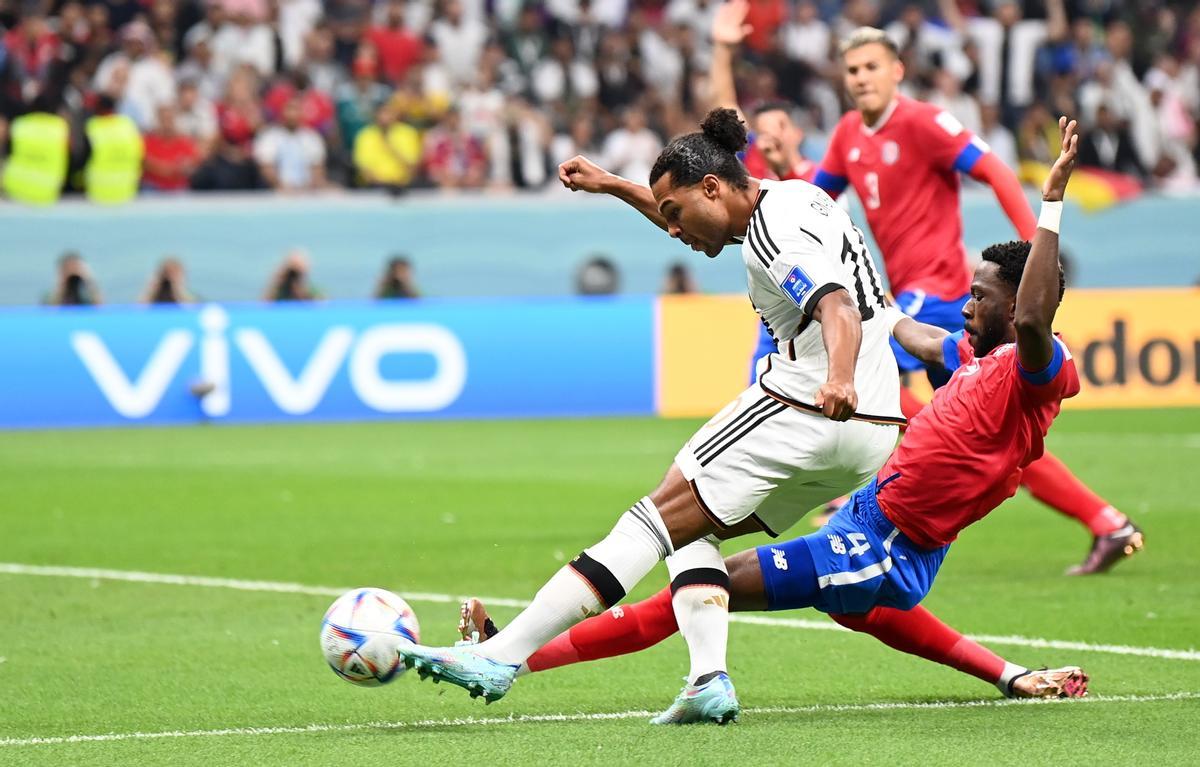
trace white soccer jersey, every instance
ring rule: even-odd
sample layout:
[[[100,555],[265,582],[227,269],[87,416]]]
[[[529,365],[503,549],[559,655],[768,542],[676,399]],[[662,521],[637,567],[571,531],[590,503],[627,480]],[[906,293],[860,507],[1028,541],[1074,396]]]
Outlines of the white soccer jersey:
[[[813,409],[813,399],[818,387],[827,381],[828,360],[819,323],[810,317],[820,299],[834,290],[845,289],[861,313],[863,333],[854,382],[859,401],[857,411],[860,419],[900,423],[898,372],[889,341],[890,334],[882,315],[886,305],[882,282],[862,235],[848,216],[824,191],[806,181],[763,181],[742,247],[751,302],[777,343],[777,350],[759,364],[760,383],[765,392],[802,409]]]

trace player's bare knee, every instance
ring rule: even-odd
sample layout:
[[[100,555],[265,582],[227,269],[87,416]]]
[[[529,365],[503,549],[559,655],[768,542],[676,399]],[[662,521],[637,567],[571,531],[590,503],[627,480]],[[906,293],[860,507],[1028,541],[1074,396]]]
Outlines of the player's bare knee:
[[[767,610],[767,600],[761,568],[755,550],[749,549],[725,558],[725,565],[729,575],[730,612]]]

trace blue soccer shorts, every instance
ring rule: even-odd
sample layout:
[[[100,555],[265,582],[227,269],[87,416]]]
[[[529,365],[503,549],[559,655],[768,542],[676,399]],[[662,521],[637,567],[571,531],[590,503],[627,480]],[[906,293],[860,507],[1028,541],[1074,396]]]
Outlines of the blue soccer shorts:
[[[876,479],[860,489],[818,532],[783,543],[760,546],[756,549],[764,581],[769,611],[813,607],[831,614],[862,614],[879,605],[905,610],[915,607],[927,594],[949,547],[930,550],[917,546],[884,516],[876,499]]]
[[[896,306],[907,315],[920,322],[943,328],[952,333],[963,329],[964,320],[961,313],[963,307],[969,298],[969,294],[948,300],[926,295],[923,291],[916,290],[903,292],[895,297]],[[900,372],[909,372],[924,369],[926,364],[906,351],[892,338],[891,344]]]

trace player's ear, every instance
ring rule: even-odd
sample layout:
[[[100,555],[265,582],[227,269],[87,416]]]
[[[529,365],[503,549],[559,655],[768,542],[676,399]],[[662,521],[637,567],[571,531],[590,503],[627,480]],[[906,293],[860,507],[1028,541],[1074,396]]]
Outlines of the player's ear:
[[[893,79],[896,84],[898,84],[902,82],[905,76],[905,66],[902,60],[898,57],[894,59],[893,66]]]
[[[706,174],[701,182],[702,191],[708,199],[715,199],[719,196],[721,183],[720,179],[714,174]]]

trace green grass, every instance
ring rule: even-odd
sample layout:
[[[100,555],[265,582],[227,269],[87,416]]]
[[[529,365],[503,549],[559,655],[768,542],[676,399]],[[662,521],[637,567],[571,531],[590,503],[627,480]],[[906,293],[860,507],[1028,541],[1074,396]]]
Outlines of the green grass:
[[[568,557],[606,533],[616,516],[653,486],[695,421],[594,420],[522,422],[381,424],[0,433],[0,561],[296,582],[321,586],[377,585],[400,592],[474,593],[525,599]],[[670,701],[687,666],[683,643],[676,637],[643,654],[527,677],[504,701],[486,708],[461,692],[403,678],[382,689],[363,690],[337,680],[321,660],[315,634],[330,597],[74,578],[0,575],[1,738],[345,724],[660,709]],[[0,764],[119,764],[226,765],[506,763],[517,764],[889,764],[1194,763],[1200,753],[1200,700],[748,714],[733,728],[653,729],[641,719],[367,728],[297,733],[0,746]],[[1065,413],[1054,428],[1049,445],[1087,481],[1146,528],[1149,549],[1105,578],[1067,579],[1060,572],[1083,557],[1090,538],[1078,525],[1020,496],[966,532],[953,548],[926,605],[964,632],[1181,649],[1193,648],[1200,633],[1200,480],[1200,410]],[[890,651],[865,637],[833,632],[734,624],[729,659],[743,705],[753,708],[995,700],[994,689],[956,672]],[[1091,672],[1096,697],[1200,692],[1200,662],[995,645],[998,652],[1028,665],[1079,662]],[[427,642],[452,639],[454,604],[415,603]],[[648,594],[666,581],[661,569],[634,596]]]

